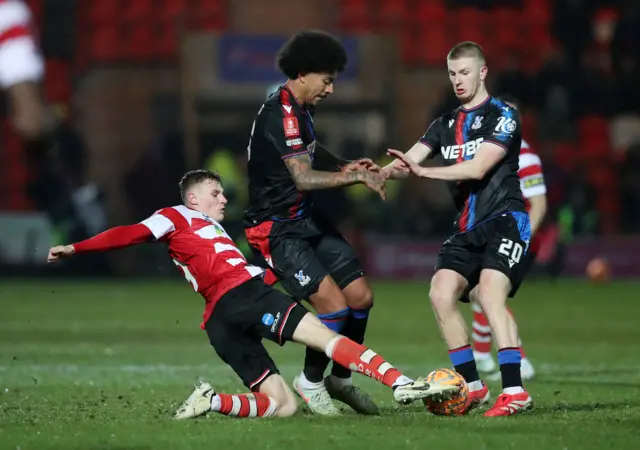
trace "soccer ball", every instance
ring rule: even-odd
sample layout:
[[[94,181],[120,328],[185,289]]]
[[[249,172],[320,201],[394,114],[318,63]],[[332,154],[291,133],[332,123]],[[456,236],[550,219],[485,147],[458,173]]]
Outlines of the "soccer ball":
[[[432,383],[436,382],[448,384],[458,385],[462,386],[459,393],[450,399],[438,402],[431,399],[424,399],[423,401],[427,410],[435,415],[450,416],[461,415],[465,413],[466,408],[469,396],[469,392],[468,387],[463,377],[458,373],[451,369],[445,368],[432,371],[426,378],[428,383]]]
[[[586,269],[586,273],[590,281],[597,283],[602,283],[608,281],[611,275],[610,267],[608,263],[605,259],[597,257],[591,260],[587,265]]]

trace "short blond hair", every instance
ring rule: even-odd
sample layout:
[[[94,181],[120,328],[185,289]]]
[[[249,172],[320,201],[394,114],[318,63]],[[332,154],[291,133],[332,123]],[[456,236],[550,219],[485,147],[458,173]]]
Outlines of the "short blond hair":
[[[447,60],[455,60],[466,57],[475,57],[479,59],[483,64],[486,62],[484,52],[481,46],[474,42],[469,41],[465,41],[457,44],[450,50],[447,56]]]

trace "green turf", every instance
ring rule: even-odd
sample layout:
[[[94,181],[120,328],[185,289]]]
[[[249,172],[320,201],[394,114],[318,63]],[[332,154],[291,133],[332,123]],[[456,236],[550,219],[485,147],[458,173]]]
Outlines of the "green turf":
[[[188,396],[193,382],[204,377],[220,391],[237,392],[244,390],[234,374],[219,361],[198,326],[203,302],[183,283],[70,283],[20,282],[0,286],[0,449],[229,449],[338,449],[444,448],[499,449],[619,449],[640,447],[640,285],[628,283],[599,286],[569,282],[554,284],[527,282],[513,306],[519,320],[526,347],[540,374],[528,386],[537,408],[530,414],[504,419],[487,419],[478,414],[460,418],[438,418],[417,407],[395,407],[389,390],[359,376],[358,383],[374,394],[385,412],[378,418],[359,417],[347,411],[339,420],[311,417],[303,411],[291,419],[239,420],[213,415],[205,419],[182,422],[171,421],[171,415],[178,403]],[[378,284],[367,344],[411,376],[425,375],[430,369],[449,365],[444,345],[439,337],[427,300],[425,284]],[[287,381],[301,368],[303,350],[291,343],[284,348],[269,346]],[[499,386],[491,384],[495,395]]]

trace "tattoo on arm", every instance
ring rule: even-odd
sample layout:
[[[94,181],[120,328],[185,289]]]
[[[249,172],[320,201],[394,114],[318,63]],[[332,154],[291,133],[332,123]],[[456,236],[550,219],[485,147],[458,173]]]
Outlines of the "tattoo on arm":
[[[303,154],[289,157],[283,160],[288,169],[299,191],[303,191],[323,189],[352,185],[361,181],[362,177],[362,172],[328,172],[313,170],[311,160],[308,154]]]

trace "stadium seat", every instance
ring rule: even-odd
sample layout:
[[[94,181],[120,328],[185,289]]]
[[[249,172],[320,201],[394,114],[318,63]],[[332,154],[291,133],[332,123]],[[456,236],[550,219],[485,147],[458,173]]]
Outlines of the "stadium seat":
[[[374,29],[370,6],[367,0],[344,0],[339,3],[339,26],[344,30],[355,32],[365,32]]]
[[[445,22],[441,24],[435,24],[425,27],[420,30],[420,40],[416,43],[420,48],[422,52],[421,57],[421,62],[428,64],[443,65],[445,57],[451,46],[454,44],[455,38],[449,31]]]
[[[185,18],[189,8],[190,0],[158,0],[155,16],[160,22],[167,21],[174,22],[179,21]]]
[[[583,117],[578,120],[578,126],[577,124],[579,138],[581,143],[596,142],[604,142],[609,143],[609,121],[604,117],[593,115],[589,115]]]
[[[532,110],[531,113],[526,113],[521,116],[522,130],[522,135],[525,139],[531,143],[536,138],[537,134],[537,116]]]
[[[101,61],[113,61],[123,57],[123,45],[124,43],[121,37],[121,32],[117,26],[109,25],[103,25],[92,32],[89,36],[90,43],[89,46],[89,53],[92,58]]]
[[[72,96],[72,91],[70,69],[70,63],[64,60],[48,58],[45,62],[47,75],[44,80],[44,88],[47,100],[53,103],[61,102],[68,103]]]
[[[413,15],[418,24],[419,24],[423,27],[434,24],[442,24],[447,18],[447,11],[442,1],[434,0],[424,0],[419,3],[415,10],[415,15]]]
[[[561,142],[556,144],[555,145],[553,159],[557,166],[558,166],[566,172],[570,172],[574,167],[577,160],[577,154],[576,147],[572,143],[566,142]]]
[[[400,26],[405,26],[411,13],[408,0],[390,0],[386,1],[382,1],[377,12],[377,17],[376,21],[382,30],[391,30],[396,29]]]
[[[502,50],[521,51],[526,44],[527,39],[523,38],[521,17],[522,18],[520,11],[510,8],[496,8],[490,15],[491,22],[490,29],[491,33],[490,37],[495,40],[498,47]]]
[[[152,59],[156,56],[156,50],[157,36],[153,25],[146,23],[142,23],[132,26],[128,31],[128,35],[126,40],[127,44],[127,56],[137,61],[144,61]]]
[[[534,23],[538,23],[546,25],[551,21],[552,16],[549,1],[547,0],[524,0],[524,12],[523,16],[529,21]]]
[[[88,0],[86,18],[88,27],[92,27],[103,24],[106,25],[115,25],[122,11],[120,3],[118,0],[107,1],[101,0]]]
[[[197,29],[210,31],[219,30],[224,30],[227,25],[227,17],[226,2],[223,0],[193,0],[194,2],[193,6],[188,9],[189,15],[189,23],[196,27]]]
[[[411,67],[418,66],[423,62],[423,51],[420,40],[418,38],[420,31],[419,26],[415,25],[413,26],[406,26],[401,31],[400,39],[401,45],[402,61],[407,65]]]
[[[155,14],[155,4],[154,0],[134,0],[122,5],[122,8],[120,12],[120,20],[125,23],[134,22],[143,22],[141,21],[149,22]],[[114,0],[110,0],[112,3],[118,3]]]
[[[160,25],[158,33],[156,45],[157,51],[157,55],[160,59],[167,60],[176,58],[178,54],[178,40],[176,28],[176,24],[165,22]]]

